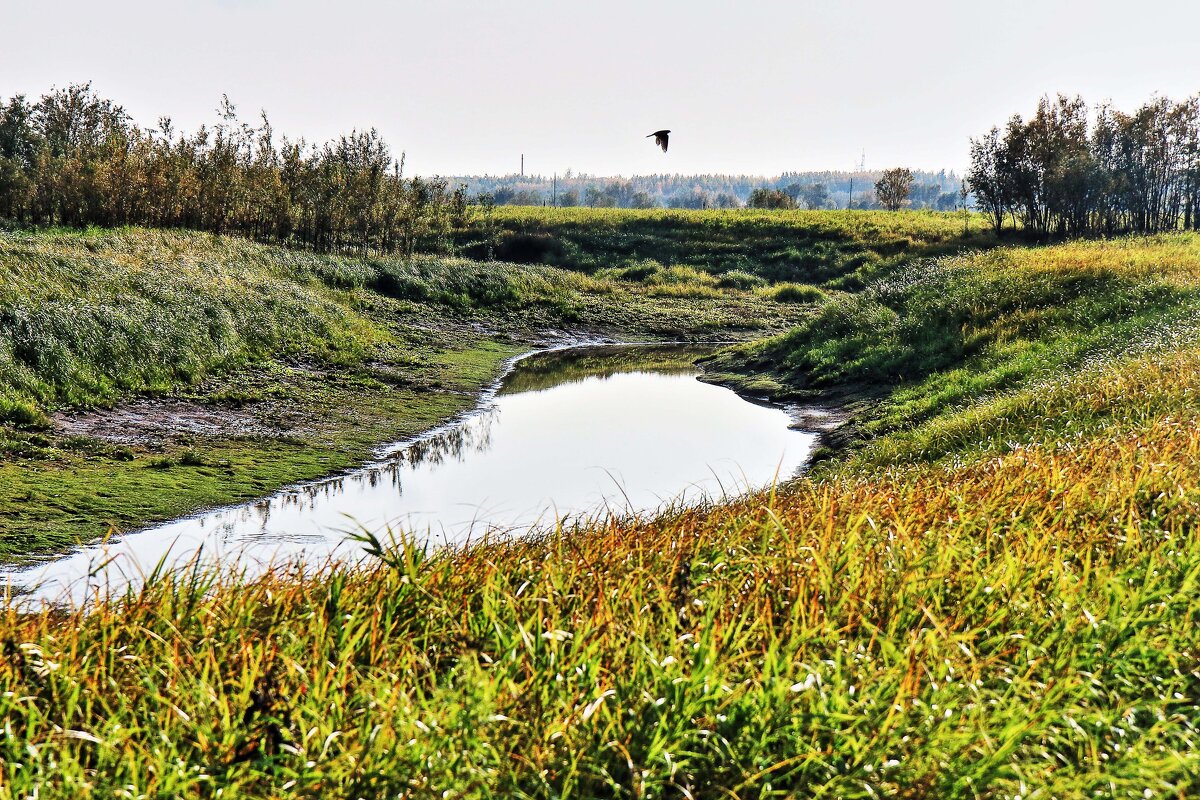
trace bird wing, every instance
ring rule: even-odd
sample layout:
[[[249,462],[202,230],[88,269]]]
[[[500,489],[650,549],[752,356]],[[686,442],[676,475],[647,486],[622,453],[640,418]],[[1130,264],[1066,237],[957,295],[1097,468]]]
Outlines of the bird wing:
[[[665,132],[660,132],[655,134],[655,143],[662,148],[663,152],[667,152],[668,146],[668,134]]]

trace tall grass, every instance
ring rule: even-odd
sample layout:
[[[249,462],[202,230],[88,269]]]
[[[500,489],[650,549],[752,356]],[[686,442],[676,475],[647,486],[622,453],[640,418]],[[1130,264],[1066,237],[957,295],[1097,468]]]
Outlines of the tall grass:
[[[924,420],[978,398],[1078,368],[1092,359],[1128,349],[1184,341],[1200,317],[1200,235],[1179,235],[1075,243],[1042,248],[1010,247],[916,262],[882,275],[857,293],[832,293],[812,315],[786,334],[741,348],[714,361],[714,369],[767,374],[779,383],[776,393],[821,391],[847,384],[891,391],[869,430],[893,430]]]
[[[852,472],[716,508],[438,555],[376,544],[377,567],[307,576],[284,569],[250,584],[184,572],[88,612],[7,613],[0,678],[2,795],[93,796],[265,796],[768,797],[773,796],[1130,797],[1187,795],[1200,767],[1196,725],[1200,688],[1194,625],[1200,611],[1197,472],[1200,467],[1200,416],[1190,399],[1200,380],[1200,351],[1188,348],[1170,365],[1187,379],[1162,389],[1154,413],[1138,415],[1138,397],[1114,389],[1087,438],[1062,442],[1054,426],[1028,422],[1022,447],[966,464]],[[1075,381],[1042,410],[1065,415],[1091,404],[1091,379]],[[1142,357],[1109,368],[1112,381],[1134,381],[1153,360]]]
[[[38,424],[46,407],[108,403],[130,391],[161,391],[268,357],[298,357],[336,365],[362,362],[391,339],[385,318],[365,312],[374,294],[455,310],[545,305],[569,312],[575,295],[597,282],[556,270],[425,257],[369,260],[310,254],[203,234],[128,229],[115,232],[0,234],[0,422]]]
[[[444,257],[354,258],[323,255],[198,233],[92,229],[0,234],[0,561],[53,551],[104,535],[111,529],[128,530],[207,507],[260,496],[286,484],[331,474],[369,458],[380,443],[408,437],[469,406],[504,360],[540,338],[584,335],[628,339],[713,340],[787,328],[798,312],[746,291],[713,289],[710,275],[696,273],[702,283],[660,297],[655,286],[595,277],[549,267]],[[69,435],[50,416],[84,407],[114,405],[140,399],[117,415],[92,415],[99,438]],[[169,403],[144,402],[147,394],[171,398]],[[686,270],[673,269],[671,279],[691,276]]]

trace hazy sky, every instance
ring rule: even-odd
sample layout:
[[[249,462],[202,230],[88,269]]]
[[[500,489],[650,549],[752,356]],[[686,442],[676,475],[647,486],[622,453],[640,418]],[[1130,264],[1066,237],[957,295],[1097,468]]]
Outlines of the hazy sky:
[[[378,0],[0,0],[6,34],[0,52],[0,96],[40,94],[52,86],[88,80],[146,125],[166,114],[188,129],[213,120],[221,94],[227,92],[245,118],[267,109],[278,131],[319,141],[356,127],[377,127],[396,151],[406,150],[410,175],[516,172],[523,151],[528,172],[649,173],[653,172],[777,174],[784,170],[851,168],[865,148],[867,167],[962,168],[969,139],[1016,112],[1028,113],[1043,93],[1068,92],[1130,108],[1157,93],[1180,98],[1200,91],[1200,3],[1195,0],[1010,0],[1002,3],[938,0],[771,0],[767,2],[612,0],[588,3],[552,0],[414,2]],[[674,131],[666,156],[642,136],[662,127]]]

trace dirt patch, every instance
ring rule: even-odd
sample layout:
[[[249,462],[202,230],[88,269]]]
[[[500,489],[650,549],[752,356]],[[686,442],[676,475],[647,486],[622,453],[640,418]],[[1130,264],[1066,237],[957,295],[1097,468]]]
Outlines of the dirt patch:
[[[850,421],[851,415],[843,408],[831,405],[786,405],[791,421],[790,428],[824,434],[830,433]]]
[[[277,437],[298,432],[299,419],[289,419],[290,414],[279,414],[265,403],[233,408],[174,399],[137,399],[110,410],[54,414],[53,421],[58,432],[65,435],[94,438],[121,445],[155,447],[183,438],[196,437]]]

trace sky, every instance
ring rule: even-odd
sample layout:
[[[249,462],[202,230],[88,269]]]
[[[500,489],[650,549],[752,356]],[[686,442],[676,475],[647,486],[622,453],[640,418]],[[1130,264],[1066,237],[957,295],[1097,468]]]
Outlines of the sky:
[[[87,81],[146,126],[167,115],[185,129],[213,122],[223,93],[249,121],[265,109],[279,132],[320,142],[356,128],[377,128],[396,153],[406,152],[406,175],[508,174],[519,170],[522,152],[528,174],[732,173],[774,176],[784,171],[852,169],[865,152],[866,168],[963,169],[970,139],[1016,113],[1029,114],[1041,95],[1062,92],[1131,109],[1156,94],[1179,99],[1200,92],[1200,2],[1190,0],[1010,0],[1001,4],[943,0],[769,0],[765,1],[545,0],[102,0],[0,0],[0,16],[8,33],[0,50],[0,97],[38,96],[52,87]],[[661,153],[645,135],[662,127],[672,130],[669,153]]]

